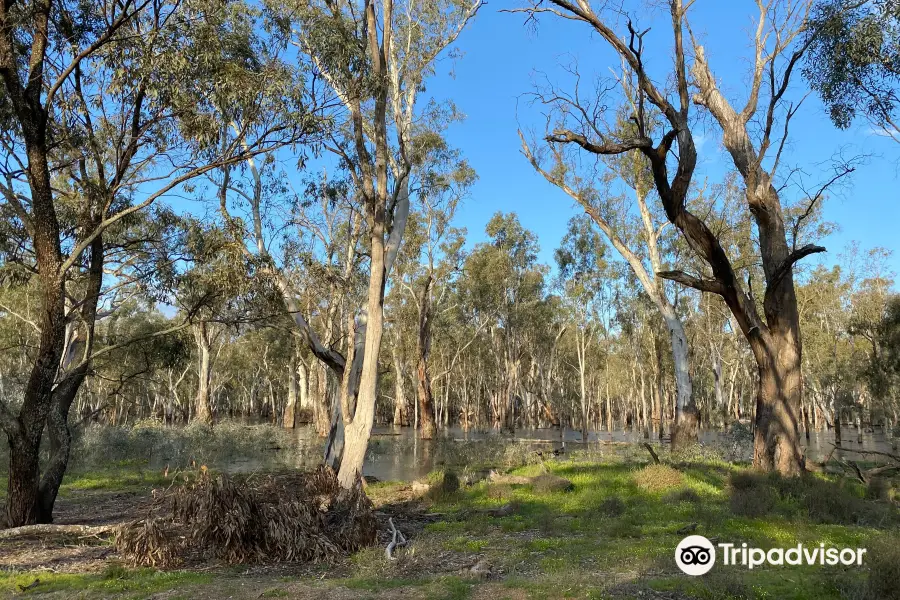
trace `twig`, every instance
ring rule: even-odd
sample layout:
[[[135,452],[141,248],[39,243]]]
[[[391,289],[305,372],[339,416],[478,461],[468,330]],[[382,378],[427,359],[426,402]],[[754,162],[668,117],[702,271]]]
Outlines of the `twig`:
[[[388,521],[392,531],[392,541],[387,546],[385,552],[386,558],[389,560],[395,560],[392,554],[395,548],[406,546],[407,541],[403,534],[396,528],[391,517]]]

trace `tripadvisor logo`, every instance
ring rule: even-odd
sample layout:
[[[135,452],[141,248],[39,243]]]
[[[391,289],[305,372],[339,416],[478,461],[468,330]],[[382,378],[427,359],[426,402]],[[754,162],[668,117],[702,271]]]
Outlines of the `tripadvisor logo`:
[[[774,548],[767,550],[751,547],[744,543],[739,546],[732,543],[718,543],[715,547],[710,540],[703,536],[692,535],[683,539],[676,548],[675,555],[676,564],[684,573],[694,576],[702,575],[710,571],[716,562],[716,546],[720,549],[722,562],[726,566],[740,565],[752,569],[766,564],[776,566],[819,565],[823,566],[848,565],[861,565],[866,548],[826,548],[824,543],[810,548],[802,544],[789,548]]]
[[[701,535],[692,535],[683,539],[676,548],[675,557],[676,563],[681,570],[688,575],[697,576],[705,574],[712,569],[716,559],[715,549],[711,541]]]

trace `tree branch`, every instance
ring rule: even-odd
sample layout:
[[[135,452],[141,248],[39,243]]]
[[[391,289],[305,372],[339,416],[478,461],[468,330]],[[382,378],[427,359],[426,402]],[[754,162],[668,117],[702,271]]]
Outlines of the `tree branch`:
[[[725,288],[718,280],[704,279],[690,275],[682,271],[674,270],[676,271],[661,271],[657,272],[657,276],[661,278],[680,283],[686,286],[701,291],[721,295],[725,295]]]

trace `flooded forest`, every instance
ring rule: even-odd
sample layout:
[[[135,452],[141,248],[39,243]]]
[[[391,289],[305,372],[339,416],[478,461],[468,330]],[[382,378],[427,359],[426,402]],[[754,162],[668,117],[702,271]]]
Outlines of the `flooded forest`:
[[[0,430],[0,595],[99,598],[333,597],[338,598],[900,598],[900,299],[896,253],[900,8],[893,0],[643,1],[525,0],[494,6],[480,0],[123,0],[112,2],[4,0],[0,10]],[[822,563],[774,563],[772,550],[821,544]],[[697,539],[745,550],[749,570],[725,549],[701,575]],[[857,564],[824,559],[860,549]]]

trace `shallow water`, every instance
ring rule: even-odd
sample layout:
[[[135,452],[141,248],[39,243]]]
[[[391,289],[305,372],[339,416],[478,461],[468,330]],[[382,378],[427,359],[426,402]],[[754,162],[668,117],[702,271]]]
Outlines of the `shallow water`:
[[[581,442],[581,432],[566,429],[561,440],[560,429],[517,430],[514,436],[493,431],[464,431],[460,426],[439,431],[439,440],[420,441],[412,428],[375,427],[364,465],[364,474],[385,481],[419,479],[436,468],[446,464],[461,468],[467,465],[454,463],[463,453],[452,453],[453,446],[468,447],[468,455],[477,459],[490,460],[488,451],[480,457],[478,444],[483,442],[493,450],[500,441],[519,443],[527,450],[543,450],[548,452],[561,449],[564,444],[569,452],[587,448],[604,450],[612,442],[643,443],[645,439],[640,431],[604,431],[591,433],[587,445]],[[275,450],[271,460],[260,459],[234,460],[220,467],[229,472],[245,472],[283,466],[310,468],[321,462],[323,443],[311,426],[303,426],[293,430],[297,447]],[[858,444],[856,428],[845,427],[843,431],[843,448],[835,451],[834,456],[841,459],[860,460],[864,456],[851,450],[892,452],[891,441],[880,428],[862,433],[862,442]],[[809,443],[803,436],[801,440],[809,459],[820,461],[833,450],[834,431],[811,432]],[[724,448],[734,447],[727,433],[715,430],[701,430],[700,444]],[[744,446],[742,459],[749,460],[749,447]],[[868,456],[872,460],[878,462],[878,456]],[[658,442],[658,436],[652,436],[651,441]]]

